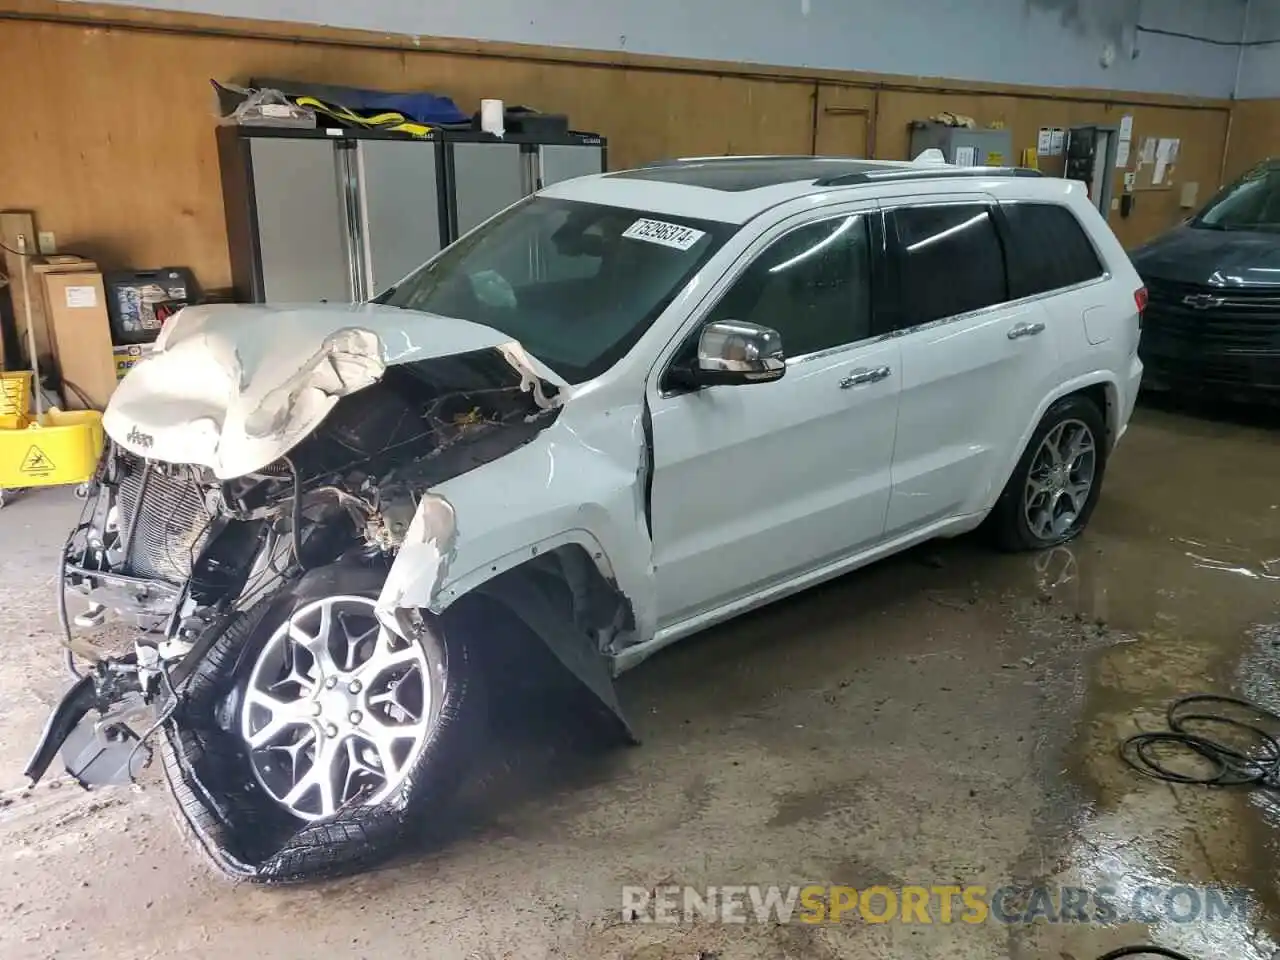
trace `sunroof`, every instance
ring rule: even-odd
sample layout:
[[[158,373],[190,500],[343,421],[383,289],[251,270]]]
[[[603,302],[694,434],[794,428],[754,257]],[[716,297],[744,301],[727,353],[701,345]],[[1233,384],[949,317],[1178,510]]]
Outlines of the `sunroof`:
[[[687,185],[732,192],[746,191],[790,182],[818,180],[871,172],[883,172],[887,167],[851,159],[831,159],[798,156],[733,159],[713,159],[659,165],[609,174],[614,177]]]

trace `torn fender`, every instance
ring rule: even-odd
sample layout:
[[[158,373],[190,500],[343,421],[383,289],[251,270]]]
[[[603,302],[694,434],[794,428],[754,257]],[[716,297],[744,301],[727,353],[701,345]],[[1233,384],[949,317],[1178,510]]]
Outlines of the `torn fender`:
[[[570,544],[581,546],[600,571],[629,601],[635,629],[620,640],[626,646],[653,636],[656,613],[651,543],[644,515],[645,442],[641,406],[626,409],[626,419],[612,418],[598,434],[580,428],[575,408],[581,400],[571,396],[556,423],[530,442],[507,455],[425,491],[378,600],[378,612],[388,626],[397,630],[400,611],[425,608],[439,615],[462,596],[542,553]]]

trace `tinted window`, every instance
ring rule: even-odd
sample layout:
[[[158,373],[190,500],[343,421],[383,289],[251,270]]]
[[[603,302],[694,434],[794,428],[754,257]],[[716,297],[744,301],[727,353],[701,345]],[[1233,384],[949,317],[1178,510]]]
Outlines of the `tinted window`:
[[[871,331],[869,238],[866,217],[859,214],[824,221],[799,228],[778,239],[754,261],[715,307],[709,319],[747,321],[778,330],[781,335],[783,348],[788,356],[799,356],[865,339]]]
[[[538,196],[515,206],[453,245],[377,300],[390,305],[463,319],[489,326],[519,341],[529,352],[572,383],[599,376],[628,351],[696,271],[737,228],[730,225]]]
[[[1104,271],[1092,244],[1073,213],[1063,206],[1037,203],[1013,203],[1001,206],[1009,228],[1009,272],[1010,296],[1014,299],[1081,283],[1101,276]]]
[[[997,304],[1008,299],[1002,247],[989,210],[984,204],[929,206],[897,209],[893,213],[899,247],[899,285],[901,308],[900,326],[911,326]]]

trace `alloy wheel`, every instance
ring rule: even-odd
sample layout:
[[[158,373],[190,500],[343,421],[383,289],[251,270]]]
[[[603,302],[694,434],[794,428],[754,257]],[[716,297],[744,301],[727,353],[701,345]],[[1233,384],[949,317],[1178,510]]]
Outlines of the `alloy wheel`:
[[[1081,516],[1092,492],[1097,466],[1097,449],[1094,434],[1087,424],[1075,419],[1067,419],[1058,424],[1046,434],[1032,460],[1025,486],[1023,501],[1024,514],[1030,530],[1038,538],[1047,541],[1066,535]]]
[[[240,730],[256,780],[272,799],[297,817],[310,821],[326,818],[346,806],[378,803],[402,784],[429,736],[431,702],[430,665],[421,644],[404,640],[378,622],[372,598],[358,596],[332,596],[300,607],[265,643],[249,677],[242,704]]]

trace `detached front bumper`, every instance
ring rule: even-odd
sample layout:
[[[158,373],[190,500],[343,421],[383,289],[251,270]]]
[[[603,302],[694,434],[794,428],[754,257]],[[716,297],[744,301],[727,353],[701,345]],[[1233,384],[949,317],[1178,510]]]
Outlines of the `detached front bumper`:
[[[136,667],[131,658],[99,661],[74,683],[51,713],[23,774],[35,784],[44,777],[60,752],[68,773],[85,788],[131,782],[150,759],[149,749],[138,738],[153,722],[154,713],[143,696]]]

